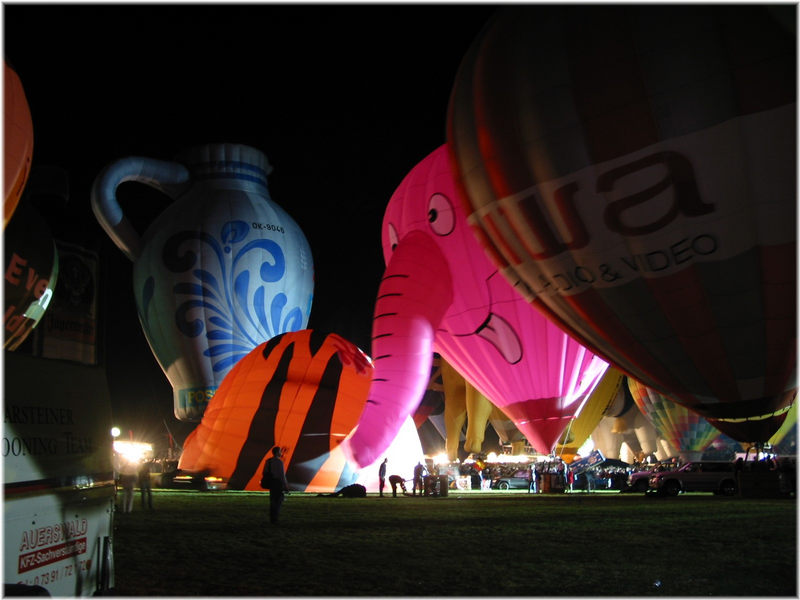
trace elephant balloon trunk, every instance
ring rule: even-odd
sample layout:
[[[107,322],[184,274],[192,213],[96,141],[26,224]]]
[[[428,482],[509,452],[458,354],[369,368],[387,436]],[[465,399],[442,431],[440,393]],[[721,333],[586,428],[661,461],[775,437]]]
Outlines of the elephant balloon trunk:
[[[433,355],[434,334],[453,299],[451,273],[444,256],[434,241],[426,234],[415,231],[401,239],[391,256],[380,285],[375,307],[372,335],[372,355],[374,362],[374,374],[367,402],[355,432],[342,444],[347,457],[360,467],[370,465],[390,446],[406,417],[411,414],[421,400],[429,378]]]

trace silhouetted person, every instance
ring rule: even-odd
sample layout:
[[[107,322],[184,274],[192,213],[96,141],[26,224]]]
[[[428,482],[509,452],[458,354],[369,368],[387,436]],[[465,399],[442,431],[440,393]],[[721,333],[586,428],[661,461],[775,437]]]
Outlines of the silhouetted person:
[[[288,482],[286,478],[284,464],[281,458],[282,452],[280,447],[276,446],[272,449],[273,456],[266,461],[262,478],[268,482],[270,493],[270,522],[277,525],[281,507],[284,500],[284,493],[289,491]]]
[[[392,488],[392,493],[393,497],[397,497],[397,487],[401,487],[403,494],[408,493],[405,486],[404,479],[398,475],[391,475],[389,478],[389,482]]]
[[[419,489],[421,495],[423,495],[424,486],[423,477],[424,472],[426,468],[419,462],[414,468],[414,473],[412,489],[412,495],[416,495],[416,490]]]
[[[137,469],[135,465],[127,461],[126,460],[120,470],[120,474],[119,479],[123,489],[123,500],[122,504],[123,512],[128,513],[132,512],[134,497],[134,490],[137,480]]]
[[[379,492],[381,497],[383,497],[383,492],[385,484],[386,473],[387,467],[387,463],[388,459],[386,457],[379,467]]]
[[[529,482],[528,493],[538,493],[537,476],[537,472],[536,467],[534,462],[530,466],[530,470],[529,472],[530,478]]]
[[[138,472],[138,484],[140,489],[141,495],[142,508],[152,509],[152,496],[150,474],[150,462],[144,461],[140,466]]]

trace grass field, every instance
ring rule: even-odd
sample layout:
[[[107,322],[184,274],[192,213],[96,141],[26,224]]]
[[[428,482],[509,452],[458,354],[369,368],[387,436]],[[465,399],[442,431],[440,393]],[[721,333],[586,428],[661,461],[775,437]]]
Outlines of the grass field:
[[[797,506],[794,498],[754,499],[697,494],[666,498],[614,493],[530,495],[524,492],[452,492],[446,497],[331,498],[299,493],[288,495],[277,528],[268,523],[268,494],[255,492],[206,492],[154,490],[154,511],[141,510],[138,497],[133,513],[116,513],[114,542],[116,594],[124,596],[603,596],[797,596]]]

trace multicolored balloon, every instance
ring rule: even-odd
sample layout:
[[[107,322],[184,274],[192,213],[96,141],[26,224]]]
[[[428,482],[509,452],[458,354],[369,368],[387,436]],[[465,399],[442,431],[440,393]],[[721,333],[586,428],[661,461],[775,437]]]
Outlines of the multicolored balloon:
[[[355,426],[365,404],[373,371],[369,357],[353,344],[336,334],[324,334],[307,329],[278,335],[258,346],[237,363],[224,379],[208,406],[200,424],[186,439],[178,468],[192,472],[205,472],[227,480],[229,489],[260,490],[260,475],[271,448],[277,445],[283,447],[288,481],[292,490],[327,493],[356,482],[359,474],[346,461],[338,446]]]
[[[378,291],[373,323],[373,349],[375,373],[367,404],[355,432],[345,447],[357,465],[370,464],[389,443],[406,416],[413,413],[423,394],[428,380],[433,352],[437,352],[483,395],[507,414],[536,449],[547,454],[608,366],[534,309],[500,276],[470,232],[456,190],[445,147],[441,146],[418,164],[403,180],[388,204],[383,223],[382,240],[387,267]]]
[[[489,256],[520,293],[592,349],[631,376],[697,412],[736,440],[765,442],[780,425],[797,391],[796,209],[796,8],[771,6],[538,5],[512,7],[500,14],[466,54],[453,87],[448,117],[448,143],[467,207],[468,219]]]
[[[684,406],[680,405],[632,378],[627,378],[628,387],[638,408],[650,421],[661,436],[668,440],[673,447],[677,449],[683,461],[698,460],[702,458],[702,454],[721,433],[704,418]]]
[[[272,201],[267,190],[267,176],[270,170],[266,157],[256,149],[234,144],[213,144],[189,149],[172,162],[136,157],[123,158],[111,164],[96,177],[92,191],[92,206],[98,220],[115,244],[134,262],[134,287],[139,319],[152,350],[173,387],[175,416],[182,421],[198,421],[222,380],[236,362],[261,343],[278,334],[307,327],[313,295],[313,265],[310,247],[298,224],[279,206]],[[118,186],[125,181],[136,181],[162,191],[175,201],[151,224],[141,239],[123,212],[116,196]]]

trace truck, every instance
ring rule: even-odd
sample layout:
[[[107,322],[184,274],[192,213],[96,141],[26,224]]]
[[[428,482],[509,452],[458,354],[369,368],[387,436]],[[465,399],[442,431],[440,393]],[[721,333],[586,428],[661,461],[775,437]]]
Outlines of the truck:
[[[104,369],[97,366],[42,358],[4,351],[4,411],[3,463],[4,469],[4,533],[3,571],[5,595],[89,596],[107,594],[114,586],[113,551],[113,525],[116,491],[112,462],[111,403]]]
[[[112,444],[112,406],[105,368],[99,350],[99,297],[98,282],[99,264],[97,252],[72,243],[55,240],[60,270],[49,307],[23,342],[10,347],[7,322],[4,341],[3,398],[4,411],[3,444],[4,512],[3,582],[6,595],[88,596],[106,594],[114,587],[113,550],[113,528],[116,493]],[[7,259],[15,254],[28,257],[20,251],[9,252],[9,239],[5,240]],[[6,284],[12,266],[6,266]]]

